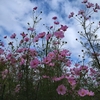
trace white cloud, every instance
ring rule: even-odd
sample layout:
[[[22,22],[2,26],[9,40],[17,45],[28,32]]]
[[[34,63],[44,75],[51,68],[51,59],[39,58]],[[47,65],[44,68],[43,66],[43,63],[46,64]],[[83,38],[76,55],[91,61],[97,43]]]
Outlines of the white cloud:
[[[59,10],[59,8],[60,4],[58,3],[63,3],[65,1],[63,0],[49,0],[47,1],[50,6],[53,10]]]
[[[23,29],[23,25],[24,27],[26,23],[30,17],[26,17],[29,16],[29,13],[32,9],[34,5],[30,2],[28,1],[30,0],[24,0],[26,1],[22,0],[18,1],[19,0],[9,0],[8,2],[5,0],[1,0],[0,3],[1,4],[0,9],[0,26],[4,27],[9,33],[12,32],[18,32]]]
[[[3,35],[8,34],[12,34],[14,32],[18,34],[19,34],[24,31],[26,31],[25,28],[27,28],[27,22],[31,23],[32,25],[32,11],[33,7],[37,6],[40,10],[45,10],[46,4],[45,6],[46,2],[48,5],[48,9],[46,11],[48,10],[48,12],[44,12],[39,16],[43,19],[42,20],[37,26],[36,25],[38,32],[45,31],[46,29],[44,25],[43,27],[43,24],[50,25],[54,24],[53,23],[52,18],[53,16],[57,16],[58,17],[58,21],[62,23],[60,24],[68,25],[69,29],[68,30],[65,34],[66,34],[64,39],[68,41],[68,45],[67,48],[69,48],[73,53],[73,55],[77,55],[81,53],[81,47],[80,43],[79,43],[74,39],[79,38],[77,31],[81,30],[81,28],[79,24],[76,20],[70,20],[69,21],[68,16],[72,11],[76,13],[76,15],[78,11],[80,6],[81,6],[81,0],[73,0],[72,2],[68,2],[71,0],[45,0],[37,2],[30,2],[30,0],[8,0],[10,1],[4,0],[0,0],[0,36]],[[100,0],[91,0],[90,2],[96,3],[100,4]],[[96,18],[93,19],[96,23],[98,19],[96,19],[100,17],[99,16],[95,15]],[[8,33],[4,33],[3,27]],[[100,10],[99,13],[98,15],[100,14]],[[49,9],[50,7],[50,11]],[[99,34],[99,31],[98,32]]]

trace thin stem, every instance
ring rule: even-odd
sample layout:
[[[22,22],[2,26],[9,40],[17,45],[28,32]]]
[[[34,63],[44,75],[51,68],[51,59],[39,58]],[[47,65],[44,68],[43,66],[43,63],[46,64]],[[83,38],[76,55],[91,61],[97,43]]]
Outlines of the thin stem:
[[[96,53],[92,44],[90,39],[87,34],[86,27],[86,20],[84,19],[83,27],[84,29],[85,34],[89,43],[91,48],[92,48],[94,54]],[[98,64],[98,65],[100,69],[100,65],[99,60],[96,55],[95,56],[95,58]]]

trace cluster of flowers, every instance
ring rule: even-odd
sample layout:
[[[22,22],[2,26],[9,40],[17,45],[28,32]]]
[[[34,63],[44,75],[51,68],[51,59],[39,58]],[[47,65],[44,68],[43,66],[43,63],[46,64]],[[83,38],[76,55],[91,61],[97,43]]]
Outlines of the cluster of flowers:
[[[99,82],[97,81],[99,73],[98,70],[94,69],[91,66],[90,68],[87,66],[76,63],[73,68],[72,63],[70,59],[71,54],[69,50],[65,49],[62,49],[62,46],[66,44],[66,41],[62,41],[68,28],[68,26],[64,25],[60,25],[61,24],[57,21],[57,17],[55,16],[52,18],[54,22],[54,26],[51,26],[49,28],[48,32],[42,32],[36,35],[36,31],[35,27],[29,27],[28,29],[28,33],[21,33],[21,38],[20,42],[15,33],[10,36],[11,41],[8,44],[8,48],[4,46],[4,43],[0,41],[0,75],[1,77],[0,82],[1,95],[0,96],[3,98],[9,95],[12,96],[10,95],[16,96],[20,98],[22,92],[24,93],[25,91],[27,100],[28,100],[31,94],[31,99],[32,97],[31,93],[35,91],[35,92],[38,96],[34,95],[35,99],[40,97],[41,98],[40,96],[43,95],[44,90],[42,88],[46,87],[47,86],[53,86],[51,89],[46,88],[46,93],[49,94],[51,90],[52,92],[53,90],[52,95],[57,94],[56,96],[61,95],[62,99],[62,95],[66,97],[70,96],[74,99],[78,99],[81,97],[91,97],[95,95],[94,91],[91,90],[93,90],[97,87],[99,86]],[[86,0],[85,0],[81,3],[85,3],[87,8],[92,8],[93,6],[93,11],[96,12],[100,9],[100,6],[96,3],[95,5],[91,3]],[[80,10],[77,15],[81,15],[84,19],[85,20],[87,20],[89,16],[85,16],[85,12],[84,10]],[[37,11],[37,7],[33,7],[33,12]],[[74,13],[72,12],[69,16],[69,18],[73,17]],[[19,44],[15,46],[15,39]],[[59,24],[59,28],[57,29],[54,27]],[[4,40],[5,38],[7,41],[8,36],[4,36]],[[35,22],[36,22],[38,18],[36,16]],[[54,87],[52,84],[56,84]],[[88,86],[91,85],[92,87]],[[41,85],[44,84],[43,86]],[[54,98],[56,97],[51,97]]]

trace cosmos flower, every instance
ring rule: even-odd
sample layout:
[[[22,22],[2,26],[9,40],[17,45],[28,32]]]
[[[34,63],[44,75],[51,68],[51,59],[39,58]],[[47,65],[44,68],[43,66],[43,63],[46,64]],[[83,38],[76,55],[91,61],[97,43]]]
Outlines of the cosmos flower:
[[[63,38],[64,37],[64,33],[62,31],[58,31],[53,34],[57,37],[55,38]]]
[[[31,60],[30,64],[31,68],[37,68],[39,63],[41,62],[36,58],[33,60]]]
[[[60,84],[56,90],[59,95],[64,95],[65,94],[67,89],[66,88],[62,83],[61,86]]]
[[[88,91],[82,88],[82,90],[81,88],[78,92],[78,94],[82,97],[86,96]]]

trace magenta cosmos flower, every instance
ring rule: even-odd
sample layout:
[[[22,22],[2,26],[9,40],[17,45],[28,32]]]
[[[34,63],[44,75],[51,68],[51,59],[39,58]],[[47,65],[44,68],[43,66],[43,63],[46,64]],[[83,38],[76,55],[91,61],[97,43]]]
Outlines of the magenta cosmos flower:
[[[88,91],[87,95],[92,96],[94,96],[94,92],[90,91]]]
[[[45,57],[43,60],[44,65],[45,64],[47,64],[51,63],[51,58],[49,57]]]
[[[87,0],[83,0],[82,3],[87,3],[89,1]]]
[[[82,97],[86,96],[88,91],[84,89],[80,89],[78,92],[78,94]]]
[[[1,47],[0,49],[0,54],[3,54],[4,52],[4,51]]]
[[[65,25],[64,27],[62,24],[60,29],[64,31],[66,31],[68,28],[69,27]]]
[[[76,84],[75,78],[73,77],[68,77],[68,82],[69,82],[71,86],[75,86]]]
[[[37,8],[38,7],[34,7],[33,10],[36,10]]]
[[[47,34],[46,37],[47,41],[48,40],[53,36],[51,34]]]
[[[30,28],[32,27],[29,28],[27,29],[33,32],[34,30],[34,28]]]
[[[38,42],[39,40],[38,36],[36,36],[35,38],[34,36],[33,42]]]
[[[46,33],[44,32],[38,34],[38,38],[43,38],[44,37]]]
[[[69,16],[67,17],[70,18],[74,16],[74,12],[71,12]]]
[[[53,34],[57,37],[55,38],[63,38],[64,37],[64,33],[62,31],[58,31]]]
[[[17,36],[16,35],[15,33],[11,35],[10,38],[13,39]]]
[[[67,89],[66,88],[62,83],[61,86],[60,84],[56,90],[59,95],[64,95],[65,94]]]
[[[48,58],[53,59],[55,57],[55,53],[53,52],[49,52],[47,56]]]
[[[51,19],[56,20],[58,18],[55,16]]]
[[[37,68],[39,63],[41,62],[36,58],[33,60],[31,60],[30,64],[31,68]]]

